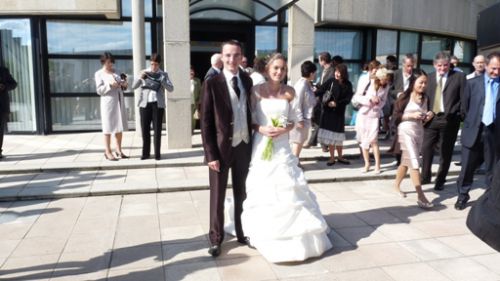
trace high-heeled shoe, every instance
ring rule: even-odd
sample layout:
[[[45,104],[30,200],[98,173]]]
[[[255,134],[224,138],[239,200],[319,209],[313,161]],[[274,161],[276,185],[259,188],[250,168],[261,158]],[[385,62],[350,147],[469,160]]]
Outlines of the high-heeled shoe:
[[[104,152],[105,159],[109,161],[118,161],[118,159],[113,156],[114,157],[107,157],[109,156],[105,153]]]
[[[124,154],[125,153],[115,152],[116,153],[116,157],[119,158],[123,159],[127,159],[130,157]]]
[[[430,202],[424,202],[420,200],[419,201],[418,199],[417,204],[420,208],[428,210],[429,209],[433,208],[434,206],[434,204]]]

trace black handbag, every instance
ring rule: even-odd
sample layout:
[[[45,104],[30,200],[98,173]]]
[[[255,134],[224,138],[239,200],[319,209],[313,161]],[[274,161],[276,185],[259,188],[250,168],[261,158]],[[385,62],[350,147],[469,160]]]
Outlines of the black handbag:
[[[333,86],[335,82],[336,81],[332,81],[332,83],[329,90],[324,93],[322,97],[322,102],[326,107],[329,102],[330,102],[333,95]]]
[[[152,90],[158,92],[160,89],[162,85],[161,82],[163,79],[163,75],[160,73],[155,73],[147,72],[144,80],[144,84],[142,87],[143,89],[147,89]]]

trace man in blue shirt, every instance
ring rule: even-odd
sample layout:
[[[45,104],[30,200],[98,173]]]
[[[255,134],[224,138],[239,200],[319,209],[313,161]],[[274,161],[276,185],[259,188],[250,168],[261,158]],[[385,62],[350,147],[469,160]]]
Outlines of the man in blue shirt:
[[[499,106],[500,93],[498,93],[500,84],[500,52],[493,52],[486,58],[486,71],[484,74],[468,80],[466,87],[462,109],[466,115],[462,132],[462,168],[459,177],[457,181],[458,197],[455,207],[458,211],[464,209],[469,198],[468,192],[472,186],[474,170],[484,162],[486,171],[485,176],[485,181],[487,188],[491,185],[494,165],[500,158],[500,150],[495,143],[495,134],[498,129],[497,110]]]

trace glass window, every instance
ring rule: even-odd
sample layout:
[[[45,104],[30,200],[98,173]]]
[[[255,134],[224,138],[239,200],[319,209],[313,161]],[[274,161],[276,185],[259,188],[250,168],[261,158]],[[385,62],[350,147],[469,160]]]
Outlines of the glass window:
[[[322,52],[329,52],[332,56],[339,55],[346,59],[361,59],[362,55],[363,36],[361,31],[356,31],[335,29],[321,30],[315,30],[315,57]]]
[[[406,32],[400,32],[400,44],[399,57],[402,62],[402,58],[407,54],[413,54],[413,55],[418,62],[418,48],[419,38],[418,33]]]
[[[255,47],[256,56],[264,56],[276,52],[277,46],[277,27],[273,26],[256,26],[256,30]]]
[[[427,60],[433,60],[436,53],[440,52],[441,51],[447,51],[451,53],[452,44],[452,40],[448,38],[433,36],[424,35],[422,41],[422,53],[421,55],[422,59]]]
[[[435,70],[434,66],[431,64],[422,64],[421,63],[420,68],[423,70],[428,74],[434,72]]]
[[[106,51],[108,51],[115,55],[132,55],[132,35],[131,22],[120,22],[84,21],[47,21],[47,32],[48,50],[49,54],[95,55],[99,55]],[[151,54],[151,23],[145,23],[146,52],[147,56]]]
[[[18,85],[16,89],[9,92],[10,100],[10,109],[9,120],[7,124],[7,130],[10,132],[32,132],[36,131],[36,115],[34,99],[34,88],[33,65],[30,19],[2,19],[0,22],[0,57],[3,61],[3,65],[8,68],[12,76],[16,81]]]
[[[101,130],[100,99],[99,97],[51,97],[52,117],[52,127],[53,131],[68,131]],[[134,97],[125,97],[125,106],[127,114],[129,129],[135,129],[135,124]]]
[[[282,30],[281,39],[282,37],[282,48],[281,52],[286,58],[288,55],[288,29],[287,27],[283,27]]]
[[[122,16],[125,17],[131,17],[132,15],[132,10],[131,5],[132,0],[121,0],[121,4]],[[145,13],[145,17],[152,17],[152,0],[143,0],[144,2],[145,8],[144,6]]]
[[[50,93],[96,93],[95,87],[94,73],[102,67],[98,59],[49,59],[49,67]],[[115,68],[118,73],[126,73],[128,77],[129,85],[131,85],[134,78],[132,60],[115,59]]]
[[[459,59],[460,63],[471,63],[472,61],[472,51],[473,47],[470,41],[464,41],[456,40],[455,43],[453,50],[453,54]]]
[[[377,30],[376,45],[376,59],[382,63],[385,63],[387,55],[396,55],[397,49],[397,31],[385,30]]]

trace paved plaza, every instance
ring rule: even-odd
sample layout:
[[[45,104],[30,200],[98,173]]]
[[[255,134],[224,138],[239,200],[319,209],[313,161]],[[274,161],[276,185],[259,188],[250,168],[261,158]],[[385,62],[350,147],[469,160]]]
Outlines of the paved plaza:
[[[195,148],[183,150],[164,150],[162,161],[139,161],[141,138],[131,131],[125,134],[124,147],[133,158],[112,163],[103,159],[101,133],[31,136],[7,135],[4,153],[7,157],[0,162],[0,243],[0,280],[132,280],[136,281],[187,280],[306,280],[378,281],[445,280],[483,281],[500,280],[500,255],[470,233],[464,222],[470,207],[463,211],[457,211],[452,207],[457,198],[454,184],[459,167],[453,164],[444,192],[435,193],[431,184],[424,186],[427,196],[437,205],[431,212],[416,208],[416,196],[409,179],[405,179],[402,189],[409,192],[408,198],[401,198],[393,189],[394,169],[390,155],[383,158],[383,174],[360,174],[361,162],[357,157],[358,149],[353,141],[346,142],[346,153],[353,165],[326,167],[324,155],[319,148],[305,150],[302,159],[311,188],[315,192],[323,214],[332,230],[330,235],[334,248],[320,257],[300,263],[270,264],[255,250],[240,245],[230,236],[223,245],[223,253],[217,260],[208,255],[208,232],[209,200],[207,169],[204,165],[198,134],[193,137]],[[469,207],[483,192],[482,177],[478,176]]]

